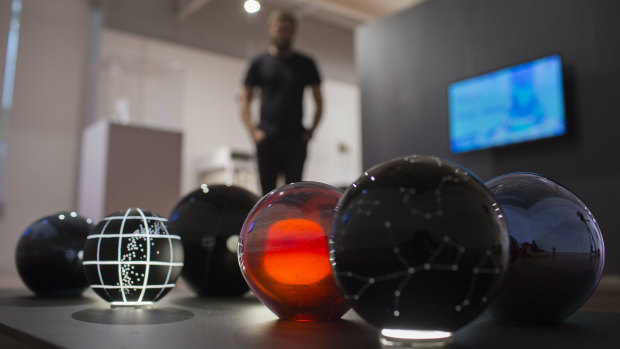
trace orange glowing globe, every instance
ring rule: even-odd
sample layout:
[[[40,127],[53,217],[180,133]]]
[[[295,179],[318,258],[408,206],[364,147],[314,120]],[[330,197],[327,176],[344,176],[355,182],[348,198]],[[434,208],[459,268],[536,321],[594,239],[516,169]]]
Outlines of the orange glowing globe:
[[[267,252],[264,256],[263,261],[265,271],[274,279],[284,284],[299,285],[309,285],[315,283],[328,276],[331,277],[326,235],[322,228],[318,223],[307,219],[294,218],[277,221],[268,229],[266,247]]]
[[[334,187],[314,182],[300,182],[281,187],[264,196],[250,212],[246,219],[239,238],[238,257],[243,276],[254,293],[266,306],[282,319],[298,321],[322,321],[339,319],[350,307],[335,284],[329,259],[327,235],[330,230],[335,208],[342,192]]]

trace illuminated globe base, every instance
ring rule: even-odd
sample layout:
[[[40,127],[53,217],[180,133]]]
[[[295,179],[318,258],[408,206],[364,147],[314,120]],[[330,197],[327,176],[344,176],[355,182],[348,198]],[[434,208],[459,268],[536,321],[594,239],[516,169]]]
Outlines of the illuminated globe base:
[[[246,219],[240,234],[238,251],[239,265],[245,279],[257,298],[281,319],[296,321],[321,321],[338,320],[350,307],[335,284],[329,258],[327,237],[338,200],[342,194],[340,190],[324,184],[313,182],[300,182],[281,187],[264,196],[252,209]]]
[[[453,343],[453,336],[452,332],[428,330],[414,330],[392,329],[382,329],[380,340],[382,345],[386,347],[441,347]]]
[[[151,301],[143,301],[141,302],[111,302],[110,305],[111,308],[134,308],[149,309],[155,303]]]

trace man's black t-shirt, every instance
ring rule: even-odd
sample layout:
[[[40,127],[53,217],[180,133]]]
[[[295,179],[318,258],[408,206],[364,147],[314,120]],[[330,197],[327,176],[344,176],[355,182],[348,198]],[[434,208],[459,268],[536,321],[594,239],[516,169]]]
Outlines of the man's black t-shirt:
[[[297,137],[305,130],[302,123],[303,111],[303,101],[304,87],[321,82],[317,67],[312,59],[300,53],[295,53],[287,57],[280,57],[265,53],[255,58],[251,63],[244,82],[245,86],[256,86],[261,88],[261,103],[259,128],[269,136]]]

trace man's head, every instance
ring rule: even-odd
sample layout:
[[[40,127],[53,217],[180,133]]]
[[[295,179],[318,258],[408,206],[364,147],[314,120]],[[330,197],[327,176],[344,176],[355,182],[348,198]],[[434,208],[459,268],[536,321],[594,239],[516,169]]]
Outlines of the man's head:
[[[268,21],[268,30],[272,45],[276,47],[280,51],[288,50],[291,48],[297,24],[296,20],[291,13],[281,10],[276,10],[270,14]]]

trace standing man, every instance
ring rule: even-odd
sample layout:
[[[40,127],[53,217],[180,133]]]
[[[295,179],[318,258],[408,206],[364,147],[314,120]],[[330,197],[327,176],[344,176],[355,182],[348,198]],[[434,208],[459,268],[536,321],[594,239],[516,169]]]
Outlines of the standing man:
[[[252,60],[245,79],[241,97],[241,113],[243,121],[257,147],[258,166],[263,195],[275,189],[278,173],[284,173],[286,183],[301,181],[308,143],[322,116],[322,98],[320,88],[321,80],[316,65],[312,59],[291,49],[297,23],[295,19],[289,12],[278,10],[269,15],[268,30],[271,42],[267,51]],[[303,100],[304,90],[307,86],[311,87],[315,105],[314,118],[310,129],[305,129],[302,123],[303,115]],[[260,120],[257,125],[253,122],[250,107],[256,86],[261,90]]]

